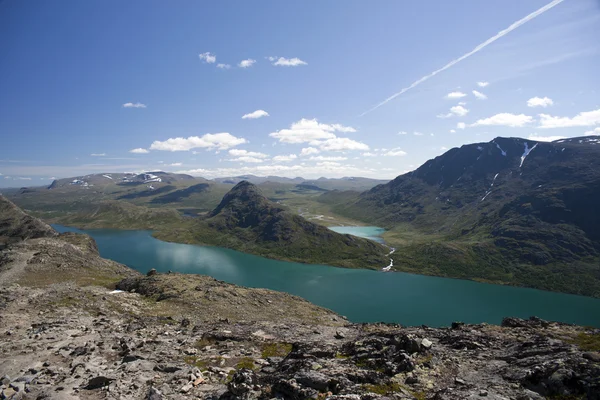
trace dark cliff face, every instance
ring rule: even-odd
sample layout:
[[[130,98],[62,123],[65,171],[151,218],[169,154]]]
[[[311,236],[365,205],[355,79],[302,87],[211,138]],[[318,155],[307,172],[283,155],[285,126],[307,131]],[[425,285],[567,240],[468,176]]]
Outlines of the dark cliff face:
[[[2,245],[32,238],[49,237],[53,237],[59,235],[56,231],[48,225],[38,219],[28,215],[11,202],[2,196],[0,196],[0,246]]]

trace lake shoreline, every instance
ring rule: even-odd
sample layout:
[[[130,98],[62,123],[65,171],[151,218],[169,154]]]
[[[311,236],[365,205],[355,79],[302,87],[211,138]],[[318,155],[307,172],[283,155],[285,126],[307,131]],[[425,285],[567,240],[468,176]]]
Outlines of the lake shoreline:
[[[315,304],[332,310],[354,322],[373,322],[398,323],[408,326],[449,326],[453,321],[499,324],[504,316],[527,318],[533,315],[549,320],[600,327],[600,301],[593,298],[534,289],[477,282],[472,280],[454,279],[408,273],[388,274],[377,270],[355,269],[274,260],[225,248],[164,242],[153,237],[150,231],[94,230],[84,232],[95,238],[102,256],[122,263],[143,273],[154,267],[160,272],[175,272],[208,275],[216,279],[247,287],[266,288],[299,296]],[[54,226],[61,231],[75,231],[71,228]]]

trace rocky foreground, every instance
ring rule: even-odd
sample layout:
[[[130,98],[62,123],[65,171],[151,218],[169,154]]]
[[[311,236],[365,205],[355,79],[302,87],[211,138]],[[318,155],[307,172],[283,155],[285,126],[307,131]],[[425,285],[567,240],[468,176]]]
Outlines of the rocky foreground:
[[[600,330],[538,320],[505,319],[502,326],[454,324],[447,328],[411,327],[381,324],[352,324],[336,314],[294,296],[267,290],[243,288],[202,276],[152,273],[145,277],[117,263],[100,258],[92,239],[82,234],[59,235],[49,230],[45,236],[10,242],[0,252],[0,398],[5,399],[197,399],[573,399],[600,399]]]

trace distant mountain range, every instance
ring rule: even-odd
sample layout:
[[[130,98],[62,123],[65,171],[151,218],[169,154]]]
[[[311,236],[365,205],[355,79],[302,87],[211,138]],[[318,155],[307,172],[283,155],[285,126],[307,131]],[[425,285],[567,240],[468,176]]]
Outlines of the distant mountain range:
[[[400,176],[386,184],[377,186],[361,194],[330,192],[323,195],[321,201],[330,203],[338,213],[392,229],[389,237],[403,246],[396,255],[400,269],[458,277],[467,277],[600,296],[600,159],[600,137],[587,136],[548,143],[516,138],[497,138],[488,143],[472,144],[453,149],[427,162],[415,171]]]

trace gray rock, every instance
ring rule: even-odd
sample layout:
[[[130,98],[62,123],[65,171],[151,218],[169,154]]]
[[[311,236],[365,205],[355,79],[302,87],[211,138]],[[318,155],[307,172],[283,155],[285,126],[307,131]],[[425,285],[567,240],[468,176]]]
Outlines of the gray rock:
[[[149,392],[148,390],[147,400],[161,400],[164,398],[159,390],[153,387],[150,387]]]
[[[231,381],[228,385],[228,388],[231,393],[237,396],[243,396],[247,394],[252,391],[257,382],[256,374],[252,371],[247,369],[241,369],[234,374]]]
[[[421,345],[424,349],[428,350],[432,347],[433,343],[427,339],[425,338],[421,340]]]
[[[111,378],[108,378],[104,376],[99,376],[93,378],[89,380],[87,384],[83,389],[90,390],[92,390],[102,388],[107,386],[116,379]]]
[[[14,381],[10,384],[10,388],[14,389],[17,392],[23,393],[25,390],[25,382],[18,382]]]
[[[323,392],[327,391],[329,387],[329,383],[330,379],[325,375],[321,373],[314,371],[302,371],[294,376],[297,382],[304,386],[306,386]]]

